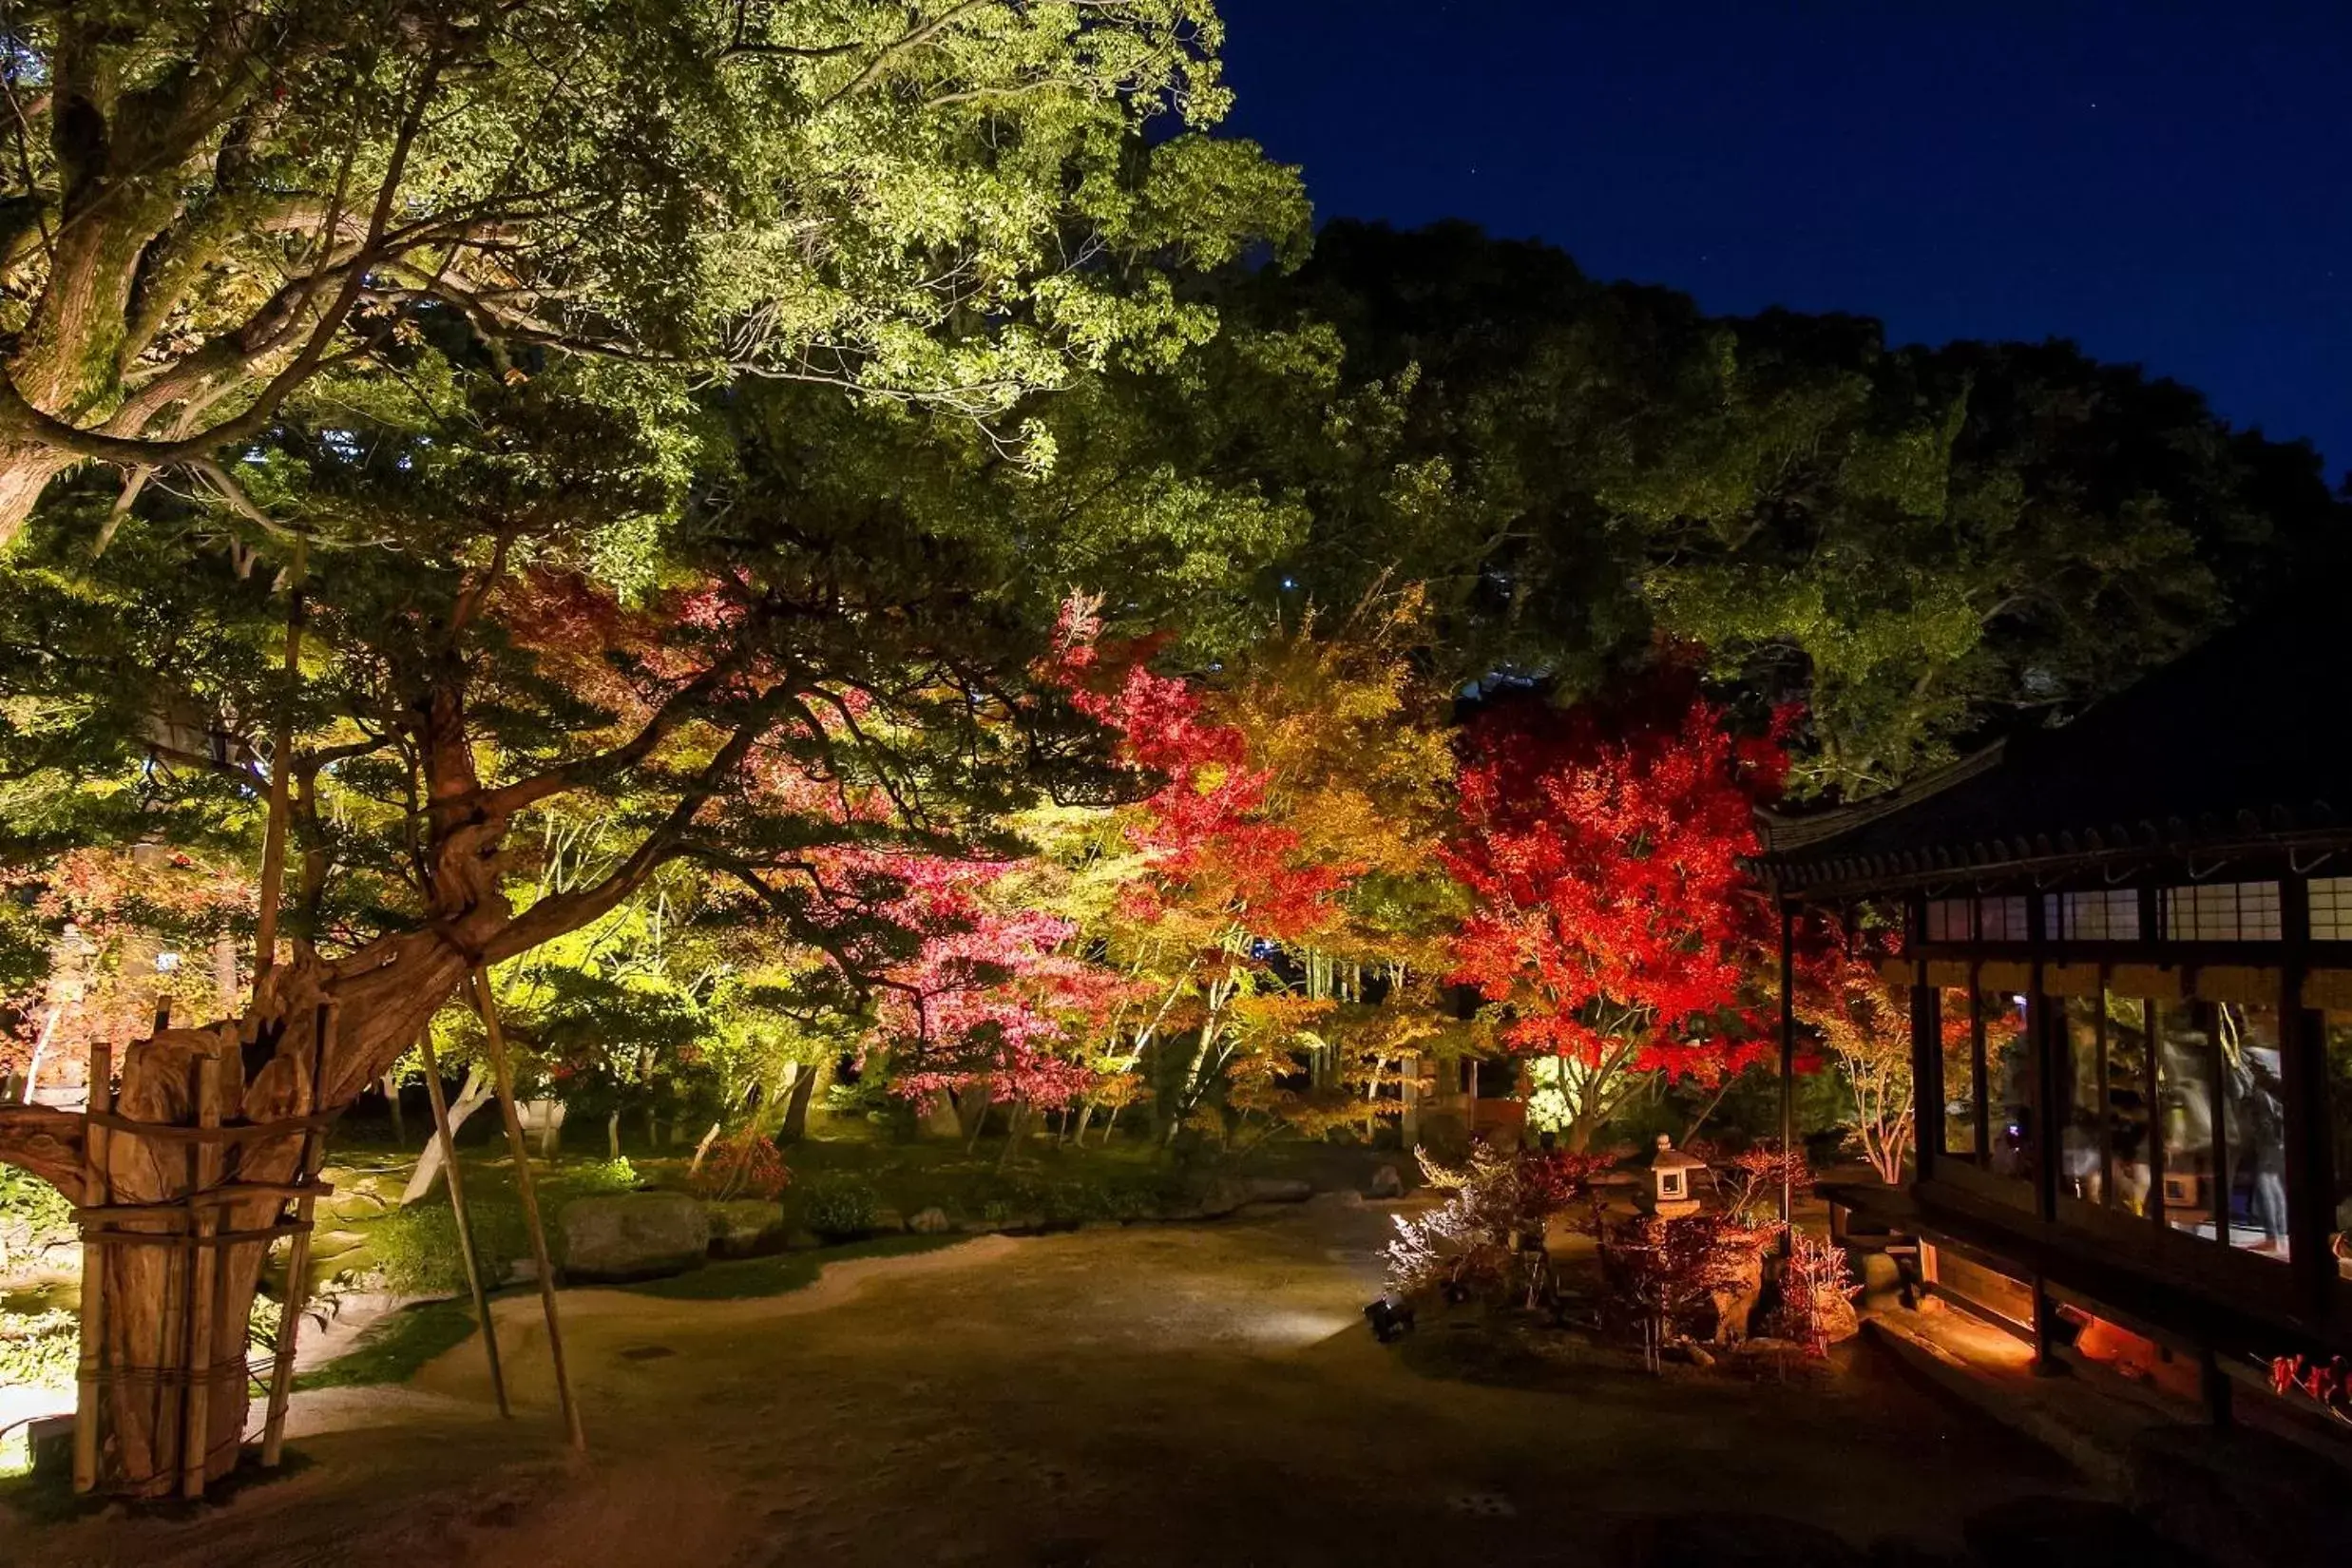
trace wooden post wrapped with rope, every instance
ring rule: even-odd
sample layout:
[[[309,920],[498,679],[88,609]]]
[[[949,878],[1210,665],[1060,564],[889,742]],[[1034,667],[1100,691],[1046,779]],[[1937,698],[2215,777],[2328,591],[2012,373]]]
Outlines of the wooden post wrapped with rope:
[[[93,1491],[98,1480],[105,1319],[104,1244],[86,1220],[83,1227],[83,1280],[81,1310],[81,1345],[74,1435],[73,1490],[81,1495]],[[104,1211],[109,1202],[110,1183],[106,1169],[107,1131],[101,1119],[111,1113],[112,1046],[102,1043],[93,1045],[89,1053],[87,1112],[90,1117],[85,1138],[84,1207]]]
[[[267,1122],[222,1124],[221,1057],[200,1056],[191,1066],[197,1091],[193,1124],[137,1121],[121,1116],[107,1091],[108,1051],[94,1050],[85,1199],[75,1211],[85,1243],[84,1351],[75,1438],[75,1485],[85,1493],[97,1488],[106,1444],[105,1415],[115,1399],[143,1402],[154,1443],[145,1463],[112,1479],[111,1488],[128,1496],[200,1498],[229,1436],[215,1439],[212,1408],[224,1382],[248,1376],[239,1323],[237,1353],[222,1354],[218,1342],[232,1338],[221,1315],[227,1258],[233,1249],[268,1246],[280,1237],[307,1236],[315,1198],[333,1190],[311,1175],[294,1181],[242,1179],[237,1175],[244,1144],[321,1138],[333,1116],[318,1111]],[[111,1253],[140,1249],[163,1254],[169,1296],[154,1340],[116,1318],[105,1288]],[[148,1145],[144,1159],[159,1166],[184,1157],[191,1176],[184,1192],[155,1201],[124,1201],[107,1176],[124,1138]],[[279,1209],[274,1222],[239,1229],[232,1217],[250,1205]],[[284,1218],[282,1205],[295,1202],[296,1216]],[[233,1146],[241,1149],[237,1164],[226,1157]]]
[[[181,1450],[181,1489],[183,1499],[194,1501],[203,1495],[209,1453],[210,1395],[218,1371],[214,1356],[214,1321],[217,1306],[219,1210],[211,1205],[220,1188],[222,1150],[217,1140],[199,1140],[192,1151],[193,1174],[188,1203],[188,1305],[185,1364],[188,1373],[182,1410],[184,1425]],[[220,1061],[208,1055],[194,1062],[196,1122],[201,1132],[219,1129]]]

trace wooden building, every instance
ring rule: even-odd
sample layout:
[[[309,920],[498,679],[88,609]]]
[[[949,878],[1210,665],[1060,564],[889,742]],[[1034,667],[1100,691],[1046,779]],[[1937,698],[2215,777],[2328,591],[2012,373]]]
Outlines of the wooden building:
[[[2352,1352],[2352,1264],[2344,1263],[2352,1179],[2352,640],[2321,614],[2278,614],[2239,627],[2061,728],[2021,736],[1884,799],[1772,827],[1765,871],[1788,920],[1808,906],[1877,905],[1906,935],[1889,978],[1909,990],[1920,1124],[1916,1176],[1906,1190],[1842,1189],[1839,1200],[1921,1236],[1946,1296],[2031,1338],[2043,1364],[2073,1327],[2097,1318],[2186,1356],[2222,1414],[2233,1378],[2281,1355]]]

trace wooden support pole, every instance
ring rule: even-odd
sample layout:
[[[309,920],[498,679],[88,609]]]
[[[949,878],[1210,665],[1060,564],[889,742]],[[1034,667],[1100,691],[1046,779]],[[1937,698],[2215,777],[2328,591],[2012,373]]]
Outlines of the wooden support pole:
[[[469,1291],[482,1330],[488,1371],[501,1417],[511,1415],[491,1313],[471,1231],[453,1139],[453,1130],[429,1029],[418,1041],[426,1083]]]
[[[574,1449],[585,1449],[584,1433],[566,1370],[551,1265],[529,1166],[527,1146],[514,1098],[510,1069],[486,969],[477,964],[471,974],[475,1004],[483,1023],[493,1071],[494,1083],[515,1166],[517,1188],[532,1243],[537,1275],[549,1338],[553,1374],[570,1442]]]
[[[179,1475],[185,1392],[185,1326],[193,1251],[176,1241],[163,1261],[163,1311],[155,1324],[154,1366],[160,1375],[155,1379],[152,1399],[153,1478],[168,1482]],[[160,1035],[170,1026],[171,998],[158,997],[150,1034]],[[184,1174],[193,1189],[196,1166],[193,1143],[189,1144]],[[143,1137],[134,1134],[136,1148],[151,1141]],[[132,1315],[124,1312],[126,1328]]]
[[[262,1466],[274,1468],[281,1462],[283,1433],[301,1324],[308,1298],[312,1232],[316,1204],[315,1193],[307,1190],[296,1201],[297,1229],[290,1239],[286,1281],[280,1309],[261,1456]],[[314,1053],[304,1115],[316,1115],[322,1103],[320,1078],[329,1056],[329,1041],[339,1016],[333,1003],[320,1003],[315,1016]],[[304,1190],[313,1187],[323,1161],[325,1136],[323,1128],[314,1127],[305,1129],[297,1182]]]
[[[189,1377],[182,1410],[184,1426],[181,1449],[181,1493],[185,1501],[201,1500],[204,1490],[209,1451],[209,1409],[215,1361],[213,1338],[219,1250],[209,1243],[220,1221],[218,1206],[190,1204],[187,1225],[195,1243],[190,1251],[186,1367]],[[207,1055],[195,1061],[197,1126],[208,1130],[219,1126],[220,1059]],[[194,1146],[191,1196],[207,1193],[220,1181],[222,1149],[216,1141],[200,1141]]]
[[[283,670],[284,687],[274,730],[263,855],[259,877],[255,977],[256,989],[274,966],[286,843],[293,734],[293,701],[299,679],[299,655],[304,611],[300,582],[304,564],[298,544],[289,606]]]
[[[84,1221],[81,1344],[74,1438],[73,1490],[80,1495],[93,1491],[97,1482],[100,1426],[105,1394],[102,1379],[105,1329],[105,1249],[90,1235],[95,1221]],[[106,1168],[107,1129],[92,1121],[86,1123],[83,1207],[104,1209],[110,1198],[110,1181]],[[111,1046],[101,1042],[91,1047],[88,1065],[88,1111],[104,1115],[111,1111]]]

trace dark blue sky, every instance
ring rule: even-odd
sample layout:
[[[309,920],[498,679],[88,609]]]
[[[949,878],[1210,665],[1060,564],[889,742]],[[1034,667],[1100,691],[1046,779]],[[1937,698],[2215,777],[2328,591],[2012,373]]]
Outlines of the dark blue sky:
[[[2290,5],[2247,0],[1224,0],[1229,78],[1241,100],[1229,128],[1304,166],[1318,217],[1385,218],[1405,226],[1449,215],[1564,246],[1590,274],[1673,285],[1715,312],[1747,313],[1772,304],[1879,316],[1893,341],[2058,335],[2201,388],[2232,424],[2315,440],[2333,482],[2352,464],[2352,0]]]

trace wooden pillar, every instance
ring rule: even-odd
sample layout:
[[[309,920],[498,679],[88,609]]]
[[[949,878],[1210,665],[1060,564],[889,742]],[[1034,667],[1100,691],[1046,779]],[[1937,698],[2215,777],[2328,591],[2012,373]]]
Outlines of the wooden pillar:
[[[514,1100],[510,1069],[486,969],[477,965],[471,975],[476,1007],[483,1023],[499,1102],[515,1166],[517,1188],[533,1248],[535,1265],[549,1338],[553,1375],[570,1443],[575,1449],[585,1449],[584,1432],[566,1370],[551,1262],[545,1240],[528,1160],[528,1149]]]
[[[2336,1192],[2323,1016],[2302,1006],[2302,990],[2310,961],[2307,881],[2299,875],[2281,878],[2283,953],[2279,1020],[2285,1119],[2285,1147],[2290,1263],[2299,1306],[2315,1320],[2324,1320],[2329,1310],[2339,1267],[2331,1252]]]
[[[1917,1179],[1933,1177],[1941,1152],[1944,1099],[1941,1077],[1941,1059],[1938,1000],[1935,988],[1926,983],[1924,964],[1915,957],[1909,996],[1914,1091],[1914,1156]],[[1922,900],[1909,900],[1910,943],[1905,951],[1914,953],[1923,931]]]
[[[1793,990],[1793,938],[1795,912],[1792,902],[1781,903],[1779,942],[1780,1008],[1781,1152],[1783,1158],[1779,1214],[1784,1228],[1782,1242],[1784,1252],[1793,1249],[1793,1239],[1788,1228],[1792,1222],[1793,1190],[1788,1159],[1795,1150],[1794,1087],[1795,1042],[1795,1013]]]
[[[2032,1335],[2033,1356],[2031,1369],[2036,1376],[2063,1376],[2069,1370],[2056,1352],[2061,1320],[2044,1276],[2036,1272],[2032,1280]]]
[[[2228,1427],[2234,1425],[2233,1395],[2232,1384],[2212,1347],[2208,1344],[2199,1346],[2200,1390],[2208,1421],[2215,1427]]]
[[[223,1153],[218,1140],[203,1138],[193,1146],[193,1173],[186,1223],[189,1280],[185,1395],[182,1409],[183,1431],[181,1448],[181,1494],[185,1501],[197,1501],[203,1495],[210,1449],[210,1399],[215,1371],[214,1324],[220,1252],[214,1241],[221,1213],[210,1199],[220,1181]],[[208,1054],[195,1061],[196,1125],[202,1133],[219,1128],[220,1058]]]
[[[81,1197],[84,1208],[99,1214],[83,1222],[83,1283],[80,1319],[81,1351],[78,1374],[72,1485],[77,1494],[88,1494],[97,1483],[100,1425],[106,1393],[103,1378],[105,1326],[105,1249],[93,1235],[107,1223],[104,1212],[110,1202],[110,1180],[106,1167],[108,1130],[96,1119],[111,1113],[111,1045],[98,1042],[89,1052],[87,1113],[85,1135],[85,1175]]]
[[[2061,1098],[2066,1080],[2062,1065],[2069,1050],[2063,1004],[2054,1006],[2043,989],[2050,936],[2046,922],[2047,905],[2044,895],[2028,893],[2029,988],[2026,996],[2028,1050],[2032,1053],[2030,1146],[2032,1151],[2036,1215],[2046,1223],[2056,1223],[2063,1139],[2060,1128]],[[2037,1318],[2043,1294],[2037,1283],[2036,1291]],[[2037,1369],[2041,1358],[2040,1333],[2036,1329]]]

